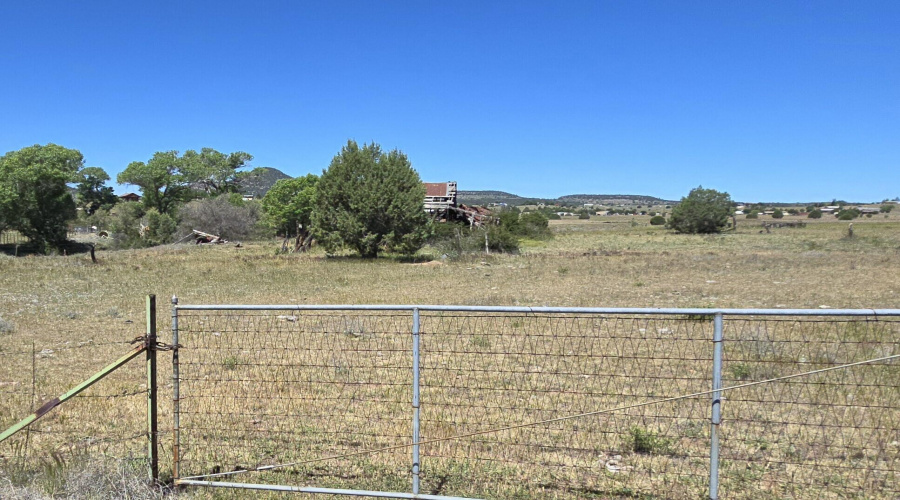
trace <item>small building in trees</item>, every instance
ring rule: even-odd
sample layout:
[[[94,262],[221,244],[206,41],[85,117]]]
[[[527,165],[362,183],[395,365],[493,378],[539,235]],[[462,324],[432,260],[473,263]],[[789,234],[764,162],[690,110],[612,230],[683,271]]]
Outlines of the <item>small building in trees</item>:
[[[138,202],[141,200],[141,196],[137,194],[133,193],[130,192],[120,196],[120,200],[124,202]]]

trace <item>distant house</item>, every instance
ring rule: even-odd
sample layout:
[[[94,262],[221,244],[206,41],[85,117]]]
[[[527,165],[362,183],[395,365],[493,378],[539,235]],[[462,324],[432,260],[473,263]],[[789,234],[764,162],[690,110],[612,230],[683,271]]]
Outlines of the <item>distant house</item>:
[[[126,194],[119,196],[120,200],[126,202],[137,202],[141,200],[141,196],[137,194],[133,193],[126,193]]]

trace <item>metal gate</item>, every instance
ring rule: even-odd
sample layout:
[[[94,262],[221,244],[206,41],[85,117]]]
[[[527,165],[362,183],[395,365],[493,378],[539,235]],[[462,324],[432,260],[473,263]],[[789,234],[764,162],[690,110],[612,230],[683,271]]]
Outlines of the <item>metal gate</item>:
[[[900,407],[898,357],[900,353],[900,310],[802,310],[559,308],[379,305],[180,305],[173,301],[174,475],[176,484],[397,498],[508,498],[619,497],[661,493],[668,498],[851,495],[895,497],[900,493]]]

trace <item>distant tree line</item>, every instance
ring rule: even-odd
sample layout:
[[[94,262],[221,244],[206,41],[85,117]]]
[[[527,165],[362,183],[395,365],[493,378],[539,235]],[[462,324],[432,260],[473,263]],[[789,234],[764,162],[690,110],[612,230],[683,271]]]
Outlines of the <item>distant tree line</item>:
[[[171,243],[191,234],[193,228],[234,240],[257,236],[281,235],[296,252],[306,250],[314,239],[329,253],[349,249],[364,257],[374,257],[385,251],[408,255],[416,252],[438,232],[423,208],[424,186],[407,156],[399,150],[384,151],[377,143],[360,145],[350,140],[319,176],[312,174],[276,182],[261,200],[246,200],[238,191],[253,156],[245,152],[223,153],[207,147],[200,150],[156,152],[146,161],[133,161],[115,178],[120,183],[139,187],[141,201],[121,201],[107,184],[111,177],[100,167],[85,167],[81,152],[53,144],[32,146],[0,156],[0,230],[15,229],[24,234],[39,251],[47,252],[63,246],[70,226],[92,226],[111,233],[114,248],[131,248]],[[486,233],[489,250],[512,251],[518,247],[518,238],[548,236],[547,217],[539,213],[520,215],[518,210],[504,211],[478,235],[465,235],[482,241]]]

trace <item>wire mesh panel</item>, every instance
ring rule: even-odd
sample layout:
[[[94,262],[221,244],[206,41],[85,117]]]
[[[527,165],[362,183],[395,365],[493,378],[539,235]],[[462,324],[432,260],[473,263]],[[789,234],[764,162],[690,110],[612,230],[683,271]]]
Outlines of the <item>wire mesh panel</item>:
[[[712,320],[699,318],[532,314],[443,314],[426,315],[423,321],[422,440],[548,421],[552,422],[423,445],[423,492],[498,498],[540,498],[635,495],[664,491],[668,497],[698,497],[704,493],[709,476],[708,399],[691,399],[560,421],[553,419],[706,390],[710,389]]]
[[[823,317],[814,311],[795,317],[778,310],[759,317],[746,312],[613,310],[593,311],[391,306],[305,306],[276,310],[275,306],[199,306],[178,309],[180,340],[180,478],[288,485],[393,492],[480,498],[586,498],[635,497],[696,498],[719,493],[721,498],[897,498],[900,444],[900,378],[895,357],[900,355],[900,316]],[[718,460],[711,462],[711,419],[715,391],[721,391],[721,424],[717,426]],[[714,386],[714,366],[721,360],[721,385]],[[711,476],[721,480],[711,489]]]
[[[408,313],[263,311],[257,312],[179,311],[181,477],[224,473],[243,469],[302,462],[295,467],[273,469],[268,472],[234,476],[229,480],[265,483],[315,484],[322,487],[348,487],[393,490],[409,490],[409,450],[404,450],[322,461],[327,457],[409,443],[411,439],[411,318]]]
[[[54,460],[67,463],[88,456],[130,460],[146,464],[147,442],[147,392],[145,367],[139,360],[132,360],[88,389],[55,408],[22,431],[0,444],[0,466],[32,468]],[[96,340],[79,332],[61,332],[60,337],[84,339],[37,344],[30,342],[5,342],[0,352],[0,430],[4,430],[28,416],[46,402],[58,397],[111,361],[132,349],[130,341]]]
[[[900,371],[895,360],[856,366],[783,381],[752,386],[726,393],[723,402],[721,465],[722,490],[730,498],[900,498]],[[731,318],[725,325],[723,377],[725,386],[769,379],[900,354],[900,321],[896,318],[755,318]]]

